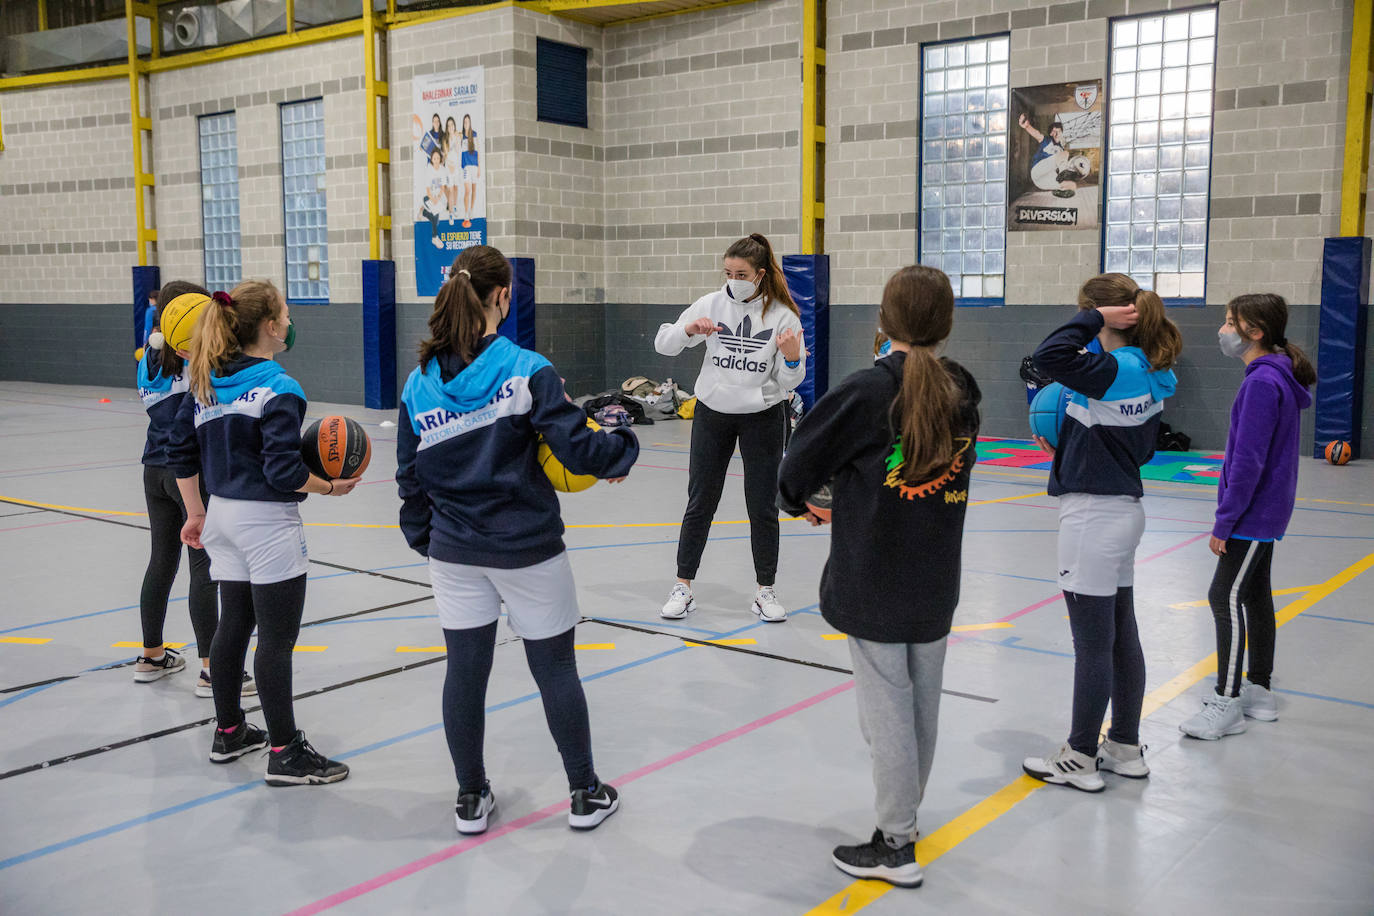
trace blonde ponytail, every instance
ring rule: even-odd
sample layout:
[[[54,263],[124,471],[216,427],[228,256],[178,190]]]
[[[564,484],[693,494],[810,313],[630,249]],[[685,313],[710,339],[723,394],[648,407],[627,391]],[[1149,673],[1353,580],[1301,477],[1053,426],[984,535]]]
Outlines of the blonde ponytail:
[[[204,309],[191,344],[191,357],[189,361],[190,388],[197,401],[206,406],[216,403],[212,379],[213,372],[222,369],[256,341],[262,324],[279,316],[282,312],[283,300],[277,287],[267,280],[246,280],[239,283],[230,293],[216,292]]]

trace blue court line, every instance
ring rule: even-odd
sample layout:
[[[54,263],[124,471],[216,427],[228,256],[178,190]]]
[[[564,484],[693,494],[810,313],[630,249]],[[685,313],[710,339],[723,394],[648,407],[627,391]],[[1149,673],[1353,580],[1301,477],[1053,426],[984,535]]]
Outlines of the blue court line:
[[[719,634],[715,631],[683,625],[667,623],[660,620],[652,620],[647,623],[643,620],[597,616],[596,620],[603,620],[608,622],[623,623],[641,626],[647,626],[651,624],[656,627],[685,630],[705,634],[710,638],[721,638]]]
[[[1310,618],[1374,626],[1374,621],[1360,620],[1349,618],[1330,616],[1308,613],[1305,612],[1302,616],[1306,618]]]
[[[1368,540],[1374,540],[1374,536],[1336,535],[1308,534],[1288,532],[1284,535],[1283,540],[1298,538],[1325,539]],[[1203,522],[1198,523],[1207,526],[1200,530],[1184,530],[1147,528],[1146,533],[1165,534],[1193,534],[1206,533],[1211,530],[1210,524]]]
[[[984,638],[964,636],[963,634],[958,634],[964,640],[983,643],[996,646],[1073,659],[1075,657],[1073,653],[1069,653],[1018,645],[1020,637],[1013,636],[1000,640],[993,640]]]
[[[992,575],[1010,578],[1041,582],[1058,585],[1058,580],[1054,579],[1030,576],[1017,575],[1003,572],[965,568],[961,572],[976,574]]]
[[[27,697],[56,686],[64,681],[57,681],[52,683],[41,685],[19,693],[0,702],[0,708],[4,707]]]
[[[31,472],[8,472],[0,475],[0,479],[9,479],[25,477],[54,475],[126,467],[141,467],[141,462],[122,462],[120,463],[89,467]]]
[[[268,788],[261,778],[213,793],[14,856],[0,861],[0,871],[118,833],[257,788]],[[443,723],[439,722],[375,743],[334,755],[334,759],[348,759],[442,729]],[[690,646],[680,646],[580,678],[585,683],[605,677],[688,651]],[[524,703],[539,697],[537,692],[518,697],[489,707],[484,712],[492,713]],[[719,638],[726,638],[769,624],[759,621],[724,634]],[[798,612],[812,610],[813,605]]]
[[[1372,709],[1374,709],[1374,703],[1370,703],[1359,701],[1282,688],[1274,688],[1275,692],[1349,705],[1357,706]]]

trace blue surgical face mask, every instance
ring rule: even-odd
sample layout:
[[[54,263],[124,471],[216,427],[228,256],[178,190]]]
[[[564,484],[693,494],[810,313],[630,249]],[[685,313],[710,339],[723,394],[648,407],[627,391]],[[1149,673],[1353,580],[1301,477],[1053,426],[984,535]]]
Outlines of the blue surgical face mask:
[[[1241,358],[1250,346],[1251,342],[1234,331],[1220,331],[1218,335],[1219,347],[1224,355],[1231,358]]]

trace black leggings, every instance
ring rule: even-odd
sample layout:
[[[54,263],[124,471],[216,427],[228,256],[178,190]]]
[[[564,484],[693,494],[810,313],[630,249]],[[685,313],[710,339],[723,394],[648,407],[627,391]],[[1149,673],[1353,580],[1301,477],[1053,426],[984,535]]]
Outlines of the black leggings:
[[[731,414],[714,411],[698,400],[691,435],[687,506],[681,526],[677,557],[677,577],[686,580],[695,579],[737,442],[744,465],[744,489],[750,525],[751,547],[758,585],[773,586],[778,562],[780,528],[776,503],[778,470],[785,446],[787,425],[786,403],[782,403],[753,414]]]
[[[1068,742],[1075,751],[1096,757],[1100,729],[1110,700],[1112,710],[1112,722],[1107,737],[1114,742],[1131,745],[1139,744],[1139,728],[1145,688],[1145,665],[1133,608],[1133,587],[1122,587],[1112,596],[1093,596],[1065,591],[1075,652],[1072,730]]]
[[[218,725],[223,729],[242,723],[244,717],[240,697],[246,653],[256,624],[258,641],[254,662],[254,676],[271,743],[275,747],[288,744],[296,734],[292,690],[292,654],[300,631],[306,588],[306,575],[268,585],[254,585],[244,581],[220,581],[222,614],[211,652],[211,677]]]
[[[151,539],[151,550],[140,593],[140,615],[144,648],[164,645],[163,631],[170,592],[179,567],[182,545],[180,534],[186,516],[175,474],[166,467],[144,466],[143,479]],[[188,547],[190,578],[188,605],[199,657],[207,659],[215,632],[218,613],[215,584],[209,574],[210,561],[206,551]],[[202,499],[208,499],[202,482]]]
[[[1218,672],[1217,695],[1235,697],[1239,695],[1248,641],[1249,663],[1248,677],[1251,682],[1269,689],[1275,648],[1276,625],[1271,588],[1271,568],[1273,543],[1231,538],[1226,541],[1226,552],[1220,556],[1208,596],[1214,618],[1217,642]]]
[[[497,622],[482,627],[443,630],[447,646],[447,671],[443,691],[443,715],[446,734],[461,793],[478,791],[486,781],[483,753],[486,691],[493,661]],[[523,641],[528,665],[540,692],[548,727],[563,760],[570,790],[590,788],[597,782],[592,757],[588,709],[578,674],[574,651],[574,628],[548,639]]]

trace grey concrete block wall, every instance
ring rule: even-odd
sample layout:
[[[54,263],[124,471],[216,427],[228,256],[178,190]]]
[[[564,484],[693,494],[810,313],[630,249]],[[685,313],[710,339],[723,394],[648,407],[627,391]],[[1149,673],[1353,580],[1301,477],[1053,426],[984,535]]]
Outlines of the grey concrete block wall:
[[[81,304],[45,303],[40,305],[28,304],[0,304],[0,379],[69,384],[134,387],[136,380],[136,364],[133,357],[132,304]]]

